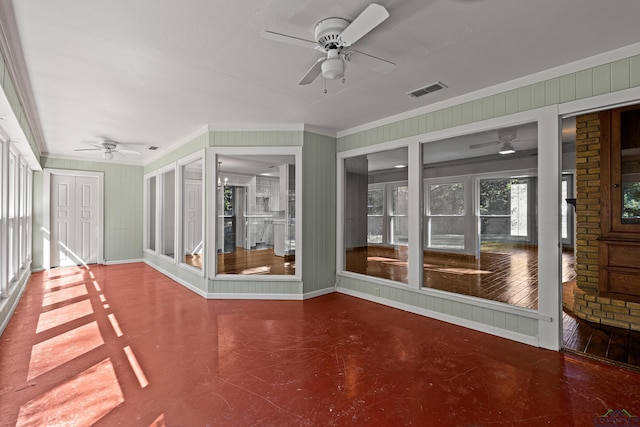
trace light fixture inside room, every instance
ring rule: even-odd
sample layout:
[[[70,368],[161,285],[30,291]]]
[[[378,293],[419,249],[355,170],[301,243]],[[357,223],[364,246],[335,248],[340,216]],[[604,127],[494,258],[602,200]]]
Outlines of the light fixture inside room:
[[[112,151],[104,151],[104,152],[103,156],[105,160],[112,160],[114,156]]]
[[[323,77],[327,79],[338,79],[344,77],[344,63],[337,49],[329,49],[327,59],[322,62],[321,67]]]
[[[408,166],[405,164],[397,164],[399,165],[394,165],[394,168],[405,168]]]
[[[514,148],[510,142],[505,142],[499,152],[499,154],[504,155],[508,154],[512,154],[516,152]]]

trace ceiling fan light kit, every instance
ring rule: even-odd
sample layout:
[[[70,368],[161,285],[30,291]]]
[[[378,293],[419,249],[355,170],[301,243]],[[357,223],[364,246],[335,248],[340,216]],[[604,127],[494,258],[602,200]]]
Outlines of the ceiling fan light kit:
[[[394,63],[351,49],[352,45],[379,25],[390,16],[388,12],[383,6],[372,2],[351,22],[346,19],[338,17],[327,18],[318,22],[314,28],[314,36],[315,42],[269,31],[260,32],[262,38],[317,50],[323,52],[326,56],[318,59],[301,80],[298,84],[303,85],[311,84],[321,73],[324,78],[333,80],[343,78],[345,73],[345,61],[352,62],[380,73],[389,73],[395,67]]]
[[[326,60],[322,62],[321,67],[323,77],[329,79],[338,79],[343,77],[344,75],[345,68],[343,60],[336,49],[333,49],[328,52],[328,56]]]
[[[516,153],[516,152],[513,146],[510,142],[505,142],[499,152],[499,154],[503,155],[512,154]]]

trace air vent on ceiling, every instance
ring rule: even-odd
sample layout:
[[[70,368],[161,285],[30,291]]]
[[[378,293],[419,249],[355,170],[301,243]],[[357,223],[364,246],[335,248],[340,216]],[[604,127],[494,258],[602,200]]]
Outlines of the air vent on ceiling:
[[[149,148],[147,149],[152,150],[156,150],[160,147],[154,146],[149,146]]]
[[[434,83],[433,83],[423,87],[407,93],[409,95],[412,97],[416,98],[448,87],[446,85],[440,82],[436,82]]]

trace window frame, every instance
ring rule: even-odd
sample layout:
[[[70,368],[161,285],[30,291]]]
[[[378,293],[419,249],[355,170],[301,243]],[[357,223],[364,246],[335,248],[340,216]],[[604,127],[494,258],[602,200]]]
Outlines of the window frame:
[[[207,181],[208,187],[207,221],[208,225],[207,232],[209,247],[207,258],[209,269],[206,276],[212,280],[259,282],[280,281],[302,281],[303,253],[303,201],[302,150],[302,146],[253,146],[251,147],[211,147],[207,154],[208,165],[207,169],[211,171],[208,175]],[[295,275],[251,275],[229,274],[218,274],[218,249],[220,245],[220,238],[218,234],[218,207],[219,199],[216,195],[217,191],[218,161],[220,155],[224,156],[263,155],[286,155],[295,157],[295,199],[296,203],[295,210]],[[222,236],[225,230],[220,230]]]
[[[208,178],[207,165],[207,158],[205,155],[205,149],[202,149],[180,159],[176,162],[177,182],[176,195],[177,199],[176,210],[177,208],[176,222],[179,226],[176,227],[176,244],[177,248],[176,255],[176,261],[180,268],[190,271],[200,277],[205,277],[208,266],[207,258],[210,251],[209,244],[206,238],[207,234],[206,223],[207,209],[205,208]],[[198,160],[202,160],[202,199],[201,203],[202,215],[201,221],[204,256],[202,258],[202,269],[199,269],[185,262],[184,261],[184,224],[183,220],[184,214],[184,167]]]
[[[511,213],[502,215],[481,215],[480,210],[480,181],[484,180],[517,179],[527,180],[528,187],[527,202],[528,207],[533,201],[535,208],[535,221],[527,220],[527,236],[511,235],[509,241],[524,243],[537,243],[539,238],[539,232],[538,228],[539,216],[537,212],[538,190],[539,186],[538,177],[538,171],[534,169],[520,169],[522,170],[502,171],[494,173],[487,173],[479,174],[474,176],[475,183],[474,184],[476,195],[474,203],[475,205],[474,209],[477,216],[479,225],[477,230],[478,242],[482,242],[480,221],[484,218],[512,218]],[[533,193],[530,189],[531,179],[535,179],[535,187]],[[534,240],[530,240],[532,236],[536,236]],[[529,207],[527,213],[529,214],[530,210]]]
[[[423,179],[423,216],[423,240],[422,245],[424,250],[439,252],[461,253],[462,254],[476,253],[477,241],[475,234],[474,217],[475,207],[473,202],[475,193],[473,178],[471,175],[459,175],[455,176],[440,178],[427,178]],[[424,194],[428,192],[430,185],[438,184],[449,185],[458,183],[464,186],[464,215],[434,215],[430,214],[431,197]],[[464,218],[464,244],[463,248],[459,249],[432,247],[430,244],[430,229],[431,223],[430,219],[436,217],[460,217]]]
[[[157,255],[158,237],[157,231],[158,221],[158,181],[157,170],[144,175],[144,183],[143,198],[144,202],[143,215],[143,248],[144,252],[155,255]],[[153,189],[155,193],[155,197],[152,206],[149,199],[152,184],[150,183],[153,179]],[[151,226],[150,217],[153,213],[154,218],[153,225],[153,236],[151,236],[150,229]],[[151,247],[151,238],[153,238],[153,247]]]
[[[412,243],[417,237],[415,232],[416,226],[416,220],[410,212],[415,211],[415,204],[418,199],[416,192],[421,191],[421,186],[418,182],[418,189],[408,184],[412,181],[412,174],[416,173],[415,167],[410,159],[420,157],[417,153],[421,148],[417,140],[412,143],[411,138],[397,140],[338,152],[336,158],[336,171],[337,175],[336,186],[337,201],[336,210],[336,275],[363,279],[369,282],[382,284],[400,288],[406,288],[408,284],[357,273],[346,270],[345,233],[346,198],[346,182],[347,174],[346,161],[350,158],[403,148],[408,149],[408,180],[404,181],[408,186],[408,227],[409,233],[407,247],[409,253],[408,274],[410,283],[415,282],[413,275],[417,277],[410,266],[414,264],[422,265],[422,259],[418,260],[417,253],[412,255]],[[385,197],[389,196],[385,192]]]
[[[158,182],[157,180],[158,190],[156,197],[158,205],[157,215],[158,213],[156,237],[157,237],[156,252],[157,256],[173,263],[177,263],[178,247],[177,230],[180,224],[177,222],[179,205],[178,200],[178,189],[179,185],[177,168],[176,163],[172,163],[157,170]],[[165,218],[164,218],[166,198],[165,189],[166,184],[165,175],[173,171],[174,172],[173,217],[173,249],[174,257],[164,254],[164,237],[165,239],[164,224]]]

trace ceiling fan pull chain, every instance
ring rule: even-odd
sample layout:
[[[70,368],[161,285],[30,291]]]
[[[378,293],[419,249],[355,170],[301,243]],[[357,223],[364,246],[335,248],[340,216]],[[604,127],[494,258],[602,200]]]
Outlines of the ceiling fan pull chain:
[[[327,88],[326,84],[327,80],[326,78],[322,79],[324,80],[324,94],[327,94]]]

